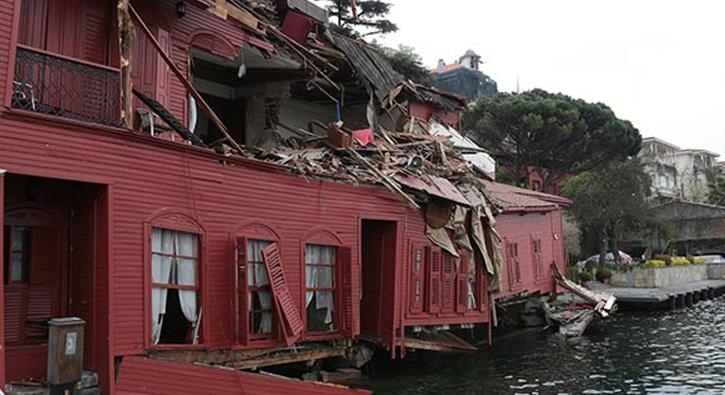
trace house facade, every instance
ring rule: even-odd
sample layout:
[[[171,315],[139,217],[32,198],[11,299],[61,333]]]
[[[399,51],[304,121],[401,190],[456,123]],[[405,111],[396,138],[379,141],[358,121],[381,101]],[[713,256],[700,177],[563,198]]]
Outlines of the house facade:
[[[85,320],[84,369],[98,373],[102,393],[158,393],[159,380],[171,373],[187,377],[189,389],[209,375],[219,378],[219,393],[261,393],[274,384],[279,392],[331,393],[329,388],[290,380],[282,382],[240,371],[261,363],[249,356],[293,345],[301,346],[300,361],[343,355],[353,341],[363,339],[388,348],[392,357],[403,355],[413,328],[490,325],[491,299],[525,291],[545,293],[554,291],[549,263],[564,265],[558,206],[544,203],[540,196],[505,204],[508,192],[502,192],[498,225],[503,248],[510,251],[503,259],[495,289],[490,282],[496,248],[487,238],[476,248],[443,248],[430,233],[453,239],[453,231],[430,223],[436,206],[468,212],[459,226],[467,232],[494,216],[472,210],[489,205],[484,201],[474,204],[448,190],[424,191],[415,198],[426,210],[416,209],[385,183],[353,182],[333,176],[300,173],[300,162],[285,165],[259,157],[289,158],[257,147],[294,137],[320,139],[300,112],[366,124],[369,95],[361,93],[345,106],[297,88],[322,78],[285,52],[296,46],[263,21],[263,12],[278,12],[284,31],[304,42],[318,22],[316,12],[293,7],[250,9],[221,2],[191,1],[134,1],[130,16],[122,12],[123,1],[0,0],[0,86],[5,88],[0,116],[0,226],[3,230],[0,317],[0,383],[46,377],[48,318],[74,316]],[[457,114],[436,92],[429,92],[428,100],[416,101],[418,117],[440,116],[455,126]],[[134,19],[135,39],[124,51],[124,17]],[[219,365],[227,369],[203,368],[190,362]],[[323,92],[345,77],[324,82]],[[285,133],[273,128],[282,123]],[[163,362],[153,356],[177,360]]]
[[[441,58],[436,68],[432,70],[435,86],[440,89],[455,93],[464,97],[470,102],[481,96],[491,96],[497,93],[497,87],[496,82],[480,70],[481,56],[470,49],[455,62],[451,64],[446,64]]]
[[[650,175],[652,182],[652,191],[654,197],[666,199],[679,198],[690,201],[703,202],[707,200],[711,179],[717,171],[717,163],[716,159],[719,155],[710,151],[695,149],[684,149],[660,139],[653,137],[643,138],[641,151],[638,155],[642,161],[646,171]]]

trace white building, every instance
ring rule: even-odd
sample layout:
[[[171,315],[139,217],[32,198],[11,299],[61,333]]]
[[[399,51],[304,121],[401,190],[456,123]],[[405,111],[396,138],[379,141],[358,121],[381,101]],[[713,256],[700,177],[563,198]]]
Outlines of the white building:
[[[642,147],[639,156],[652,180],[652,189],[655,197],[672,198],[679,198],[690,201],[702,202],[706,201],[708,196],[710,179],[717,171],[717,160],[718,154],[706,150],[696,149],[682,149],[675,145],[660,139],[652,137],[642,139]]]

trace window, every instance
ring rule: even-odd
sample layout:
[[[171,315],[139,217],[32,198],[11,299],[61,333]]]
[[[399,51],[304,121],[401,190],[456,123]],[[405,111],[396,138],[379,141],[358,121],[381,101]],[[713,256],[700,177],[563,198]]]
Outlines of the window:
[[[276,328],[274,317],[274,301],[270,285],[261,251],[272,243],[271,241],[257,240],[248,240],[247,243],[247,306],[249,327],[248,329],[251,336],[257,338],[264,338],[273,335]]]
[[[153,344],[161,344],[197,343],[199,335],[198,293],[199,289],[198,272],[198,262],[199,238],[196,234],[157,228],[152,228],[152,243],[151,255],[152,269],[152,282],[151,286],[152,294],[152,338]]]
[[[9,256],[9,264],[7,268],[6,278],[8,283],[26,283],[28,280],[28,273],[30,249],[30,229],[23,227],[11,227],[9,232],[10,242],[10,247],[8,252]]]
[[[335,330],[334,322],[335,298],[335,270],[337,247],[331,246],[308,244],[305,249],[306,277],[306,299],[307,321],[307,330],[311,332],[327,332]]]

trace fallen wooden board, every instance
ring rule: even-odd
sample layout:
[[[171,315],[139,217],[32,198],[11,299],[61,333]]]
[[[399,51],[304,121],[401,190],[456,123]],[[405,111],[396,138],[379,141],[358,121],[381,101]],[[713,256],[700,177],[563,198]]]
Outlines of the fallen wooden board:
[[[334,357],[344,356],[346,352],[346,348],[332,348],[319,350],[298,352],[292,352],[275,355],[261,356],[247,360],[232,362],[225,364],[239,370],[252,369],[269,366],[286,364],[316,360]]]

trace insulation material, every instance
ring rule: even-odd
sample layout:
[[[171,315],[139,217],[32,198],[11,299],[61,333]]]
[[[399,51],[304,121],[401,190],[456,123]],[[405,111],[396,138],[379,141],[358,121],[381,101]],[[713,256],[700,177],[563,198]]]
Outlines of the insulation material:
[[[432,242],[446,251],[455,257],[460,259],[460,256],[457,251],[454,244],[449,235],[447,230],[444,227],[436,229],[431,227],[428,224],[426,227],[426,235]]]

